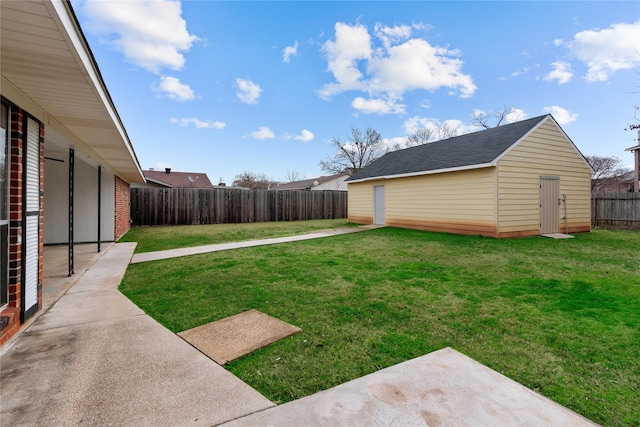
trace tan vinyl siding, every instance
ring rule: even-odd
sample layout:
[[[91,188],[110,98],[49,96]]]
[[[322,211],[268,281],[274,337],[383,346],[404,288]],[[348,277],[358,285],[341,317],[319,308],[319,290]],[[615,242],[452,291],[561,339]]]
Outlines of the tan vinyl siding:
[[[363,224],[373,224],[373,186],[368,182],[363,183],[348,183],[348,221],[352,223]]]
[[[590,171],[581,156],[552,121],[547,121],[500,160],[498,166],[498,211],[500,235],[535,235],[539,233],[540,225],[540,176],[556,176],[560,178],[560,194],[567,194],[567,218],[570,232],[588,231],[590,226]],[[564,206],[560,205],[560,231],[564,231]]]
[[[493,199],[494,195],[493,184],[493,168],[481,169],[404,178],[389,180],[386,184],[387,207],[386,212],[387,219],[445,219],[468,220],[494,222]]]
[[[362,217],[373,217],[373,186],[384,185],[386,209],[385,214],[385,225],[419,229],[469,234],[495,235],[495,168],[479,169],[420,176],[373,181],[349,185],[349,220]]]

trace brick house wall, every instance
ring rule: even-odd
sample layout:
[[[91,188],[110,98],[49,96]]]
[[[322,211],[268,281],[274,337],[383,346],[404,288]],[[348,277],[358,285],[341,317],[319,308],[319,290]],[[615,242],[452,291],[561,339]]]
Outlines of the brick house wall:
[[[9,264],[8,302],[6,307],[1,311],[0,315],[8,317],[8,323],[2,330],[0,337],[0,346],[19,330],[22,322],[20,317],[22,301],[22,272],[23,262],[22,227],[24,222],[23,209],[23,134],[26,117],[25,111],[15,106],[12,106],[10,119],[9,200],[10,221],[9,226],[9,246],[8,250]],[[44,205],[43,201],[44,179],[44,125],[39,122],[40,166],[40,189],[39,240],[38,277],[38,307],[42,307],[43,259],[43,213]]]
[[[116,241],[130,229],[130,185],[128,183],[117,176],[115,176],[115,189],[114,193],[115,201],[115,217],[114,222],[115,226],[114,233],[114,238]]]

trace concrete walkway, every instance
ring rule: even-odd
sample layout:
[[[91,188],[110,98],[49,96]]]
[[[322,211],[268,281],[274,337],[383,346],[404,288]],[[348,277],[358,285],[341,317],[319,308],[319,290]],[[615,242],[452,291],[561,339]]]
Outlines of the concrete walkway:
[[[0,354],[0,426],[57,425],[180,426],[188,425],[268,426],[414,426],[454,425],[459,426],[546,426],[551,425],[594,426],[590,421],[486,367],[451,349],[444,349],[379,371],[293,402],[277,406],[148,316],[116,290],[132,257],[135,244],[125,243],[111,246],[49,310],[42,315]],[[292,236],[285,241],[302,240],[301,236]]]
[[[143,426],[214,425],[273,406],[271,402],[148,316],[119,292],[117,288],[133,253],[135,244],[115,244],[45,313],[3,351],[0,370],[0,426],[45,425],[106,425]]]
[[[208,245],[159,251],[136,254],[132,258],[131,263],[137,263],[185,256],[227,250],[292,242],[321,238],[364,231],[382,227],[377,225],[364,226],[349,228],[334,229],[305,234],[274,238],[247,241]]]

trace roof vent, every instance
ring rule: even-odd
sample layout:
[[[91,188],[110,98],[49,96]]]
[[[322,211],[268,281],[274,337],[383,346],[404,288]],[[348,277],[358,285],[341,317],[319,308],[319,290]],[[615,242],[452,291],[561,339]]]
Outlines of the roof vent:
[[[166,174],[170,174],[171,172],[171,168],[165,168],[165,172]]]

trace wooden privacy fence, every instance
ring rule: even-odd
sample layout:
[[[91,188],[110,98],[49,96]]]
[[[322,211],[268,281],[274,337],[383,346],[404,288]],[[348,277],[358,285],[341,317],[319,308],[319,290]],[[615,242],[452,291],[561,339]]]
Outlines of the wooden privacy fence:
[[[159,188],[131,188],[131,218],[133,226],[152,225],[183,225],[261,222],[347,218],[347,191],[299,191],[295,190],[279,191],[223,189]]]
[[[635,193],[627,192],[625,193],[593,193],[591,197],[591,204],[592,226],[595,227],[640,229],[640,193]]]

